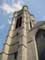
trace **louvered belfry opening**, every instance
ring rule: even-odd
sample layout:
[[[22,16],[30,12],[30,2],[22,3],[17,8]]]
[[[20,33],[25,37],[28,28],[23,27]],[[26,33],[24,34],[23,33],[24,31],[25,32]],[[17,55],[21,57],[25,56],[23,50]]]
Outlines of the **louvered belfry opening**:
[[[20,18],[17,18],[16,27],[16,29],[20,27],[21,27],[22,19],[22,17],[18,17]]]

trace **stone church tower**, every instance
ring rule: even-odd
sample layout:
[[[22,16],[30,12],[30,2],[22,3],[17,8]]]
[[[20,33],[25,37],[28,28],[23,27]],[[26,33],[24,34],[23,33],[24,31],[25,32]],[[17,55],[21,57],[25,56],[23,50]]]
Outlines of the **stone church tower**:
[[[24,6],[22,9],[22,10],[20,10],[20,11],[16,12],[13,14],[12,23],[10,27],[7,37],[6,37],[6,40],[4,44],[3,52],[2,52],[2,60],[39,60],[38,51],[40,51],[40,49],[39,48],[37,49],[37,44],[36,45],[35,34],[37,38],[38,34],[36,35],[37,31],[39,31],[39,28],[42,25],[40,24],[40,26],[39,27],[36,26],[35,20],[33,15],[28,11],[28,7],[27,6]],[[36,27],[37,27],[37,28]],[[41,30],[41,29],[40,29]],[[45,45],[44,45],[45,46]],[[44,60],[44,59],[43,60]]]

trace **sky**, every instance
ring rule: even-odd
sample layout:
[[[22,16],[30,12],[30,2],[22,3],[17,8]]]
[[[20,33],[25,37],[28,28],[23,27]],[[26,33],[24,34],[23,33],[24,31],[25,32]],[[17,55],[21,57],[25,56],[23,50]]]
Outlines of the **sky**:
[[[10,26],[13,15],[14,12],[17,11],[21,10],[23,6],[23,5],[27,5],[30,12],[35,16],[35,20],[38,21],[45,21],[45,0],[0,0],[0,52],[2,52],[4,42],[5,42],[8,31]]]

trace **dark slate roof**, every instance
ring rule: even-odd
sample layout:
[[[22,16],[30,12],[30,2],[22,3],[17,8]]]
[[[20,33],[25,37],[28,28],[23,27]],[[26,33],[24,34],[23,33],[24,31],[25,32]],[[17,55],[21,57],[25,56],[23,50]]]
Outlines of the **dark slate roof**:
[[[35,26],[35,27],[39,26],[43,24],[45,24],[45,21],[40,21],[36,23]]]
[[[35,26],[30,30],[28,31],[32,31],[34,29],[38,28],[38,27],[43,25],[44,23],[45,25],[45,21],[38,21],[40,22],[36,22]]]
[[[0,52],[0,60],[1,60],[1,56],[2,54]]]

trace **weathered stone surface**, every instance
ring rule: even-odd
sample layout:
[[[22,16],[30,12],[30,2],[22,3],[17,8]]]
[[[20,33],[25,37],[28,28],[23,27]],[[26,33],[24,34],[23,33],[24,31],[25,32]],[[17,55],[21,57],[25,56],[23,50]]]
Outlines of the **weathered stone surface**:
[[[27,6],[24,6],[22,10],[13,14],[15,15],[12,17],[14,17],[12,21],[12,23],[10,29],[8,33],[8,36],[5,38],[7,38],[5,43],[4,46],[2,54],[2,60],[39,60],[39,56],[38,51],[39,47],[37,47],[38,45],[37,44],[36,37],[36,33],[37,33],[39,29],[45,30],[45,22],[40,22],[39,24],[39,22],[35,24],[35,20],[33,15],[30,13],[29,12]],[[18,18],[19,18],[22,17],[21,21],[22,19],[22,22],[20,22],[20,21],[19,19],[18,26],[19,24],[18,28],[16,28],[16,23]],[[20,27],[19,23],[20,24],[22,25]],[[14,53],[18,52],[17,53],[17,54]],[[43,48],[45,45],[45,43],[44,45]],[[44,58],[43,60],[45,60]],[[31,22],[31,23],[30,24],[30,22]],[[37,24],[37,25],[36,26],[36,24]],[[38,41],[39,41],[39,40],[38,39]]]

